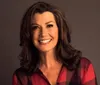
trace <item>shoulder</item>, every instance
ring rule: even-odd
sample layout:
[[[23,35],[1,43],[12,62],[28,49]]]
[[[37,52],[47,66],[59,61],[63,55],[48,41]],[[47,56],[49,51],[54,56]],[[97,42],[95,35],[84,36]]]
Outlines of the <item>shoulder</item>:
[[[16,69],[14,73],[26,73],[27,72],[24,68],[20,67],[21,68]]]
[[[82,57],[80,61],[80,63],[81,67],[86,68],[87,68],[92,64],[90,60],[88,58],[84,57]]]
[[[17,69],[16,69],[13,74],[15,76],[20,77],[27,76],[28,73],[27,70],[21,67]]]
[[[20,67],[21,68],[16,69],[13,74],[13,78],[12,76],[13,80],[12,78],[13,82],[12,80],[13,84],[14,85],[19,85],[19,83],[23,85],[26,85],[27,81],[27,73],[28,73],[25,69]]]
[[[95,72],[94,67],[90,60],[84,57],[82,57],[81,60],[80,65],[81,71],[81,75],[83,75],[86,80],[87,78],[87,80],[91,79],[92,77],[92,80],[95,76]],[[91,77],[91,78],[90,78],[90,77]],[[89,78],[89,79],[88,79],[88,78]]]
[[[81,62],[90,63],[92,62],[88,59],[89,58],[84,57],[81,57]]]

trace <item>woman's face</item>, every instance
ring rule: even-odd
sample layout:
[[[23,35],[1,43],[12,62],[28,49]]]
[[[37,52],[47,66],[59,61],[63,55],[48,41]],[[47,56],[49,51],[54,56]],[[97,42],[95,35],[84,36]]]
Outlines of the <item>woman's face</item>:
[[[51,12],[45,11],[47,12],[40,13],[36,13],[32,18],[32,22],[31,20],[32,27],[33,39],[32,40],[35,47],[41,52],[46,52],[51,50],[55,51],[54,50],[57,44],[58,40],[58,29],[54,16]]]

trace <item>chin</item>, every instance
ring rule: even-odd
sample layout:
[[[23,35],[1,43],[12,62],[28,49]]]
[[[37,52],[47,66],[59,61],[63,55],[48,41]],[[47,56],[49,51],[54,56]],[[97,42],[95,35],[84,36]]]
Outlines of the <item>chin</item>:
[[[51,48],[48,47],[44,48],[39,48],[37,49],[41,52],[49,52],[54,51],[54,48]]]
[[[39,49],[40,52],[47,52],[51,51],[51,49]]]

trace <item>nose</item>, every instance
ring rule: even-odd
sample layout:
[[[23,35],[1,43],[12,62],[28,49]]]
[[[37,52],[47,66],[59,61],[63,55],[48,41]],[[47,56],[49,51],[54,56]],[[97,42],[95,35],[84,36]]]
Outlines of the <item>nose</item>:
[[[40,32],[40,36],[43,37],[47,36],[48,34],[48,32],[46,28],[44,27],[42,27]]]

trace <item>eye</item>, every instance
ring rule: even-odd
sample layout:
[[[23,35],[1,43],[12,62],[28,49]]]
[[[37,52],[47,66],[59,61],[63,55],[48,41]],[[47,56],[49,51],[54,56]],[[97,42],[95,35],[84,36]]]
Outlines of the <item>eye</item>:
[[[53,27],[53,24],[49,24],[48,23],[47,28],[49,28]]]
[[[38,28],[38,26],[34,25],[32,26],[32,30],[34,30]]]

